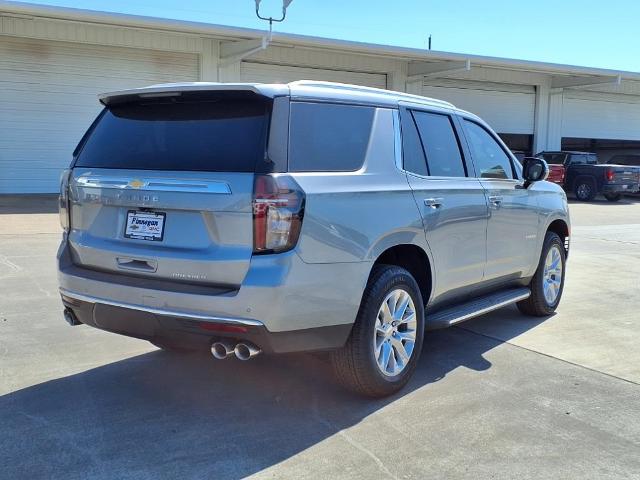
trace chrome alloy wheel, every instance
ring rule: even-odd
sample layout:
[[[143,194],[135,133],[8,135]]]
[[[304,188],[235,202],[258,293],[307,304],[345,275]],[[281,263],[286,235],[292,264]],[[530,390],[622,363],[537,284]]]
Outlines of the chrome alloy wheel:
[[[407,365],[413,353],[416,337],[417,323],[415,305],[409,293],[402,289],[398,288],[389,293],[380,306],[375,323],[374,344],[374,353],[378,369],[386,376],[395,376],[402,372]]]
[[[559,295],[562,283],[562,265],[561,254],[558,245],[553,245],[548,252],[545,260],[543,276],[543,290],[545,299],[548,305],[553,305]]]

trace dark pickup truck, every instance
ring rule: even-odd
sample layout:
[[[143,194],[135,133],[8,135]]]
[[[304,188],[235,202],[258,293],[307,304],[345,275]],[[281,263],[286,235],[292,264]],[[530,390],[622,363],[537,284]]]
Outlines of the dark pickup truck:
[[[549,180],[559,184],[567,191],[573,192],[579,201],[590,201],[601,192],[608,201],[618,201],[623,193],[637,193],[640,189],[640,167],[612,164],[598,164],[597,154],[586,152],[564,151],[544,151],[535,156],[545,159],[550,169]]]

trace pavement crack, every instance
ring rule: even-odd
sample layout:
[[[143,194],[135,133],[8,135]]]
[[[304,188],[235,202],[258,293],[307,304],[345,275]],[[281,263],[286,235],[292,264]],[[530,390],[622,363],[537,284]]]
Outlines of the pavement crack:
[[[317,398],[314,398],[313,405],[313,416],[318,422],[335,432],[343,439],[352,446],[373,460],[377,466],[379,470],[392,479],[399,480],[399,478],[390,471],[379,457],[373,452],[360,443],[347,433],[345,429],[338,428],[329,420],[322,416],[317,404]]]

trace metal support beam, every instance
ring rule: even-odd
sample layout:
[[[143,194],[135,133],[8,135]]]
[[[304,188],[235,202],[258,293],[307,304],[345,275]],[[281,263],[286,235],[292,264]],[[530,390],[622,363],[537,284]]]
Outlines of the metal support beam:
[[[223,42],[220,46],[220,60],[219,65],[223,66],[238,62],[259,51],[266,49],[269,44],[269,39],[265,36],[260,39],[246,40],[231,42]]]
[[[612,85],[620,85],[622,80],[621,75],[615,76],[552,76],[551,88],[565,88],[585,86]]]
[[[424,77],[438,76],[444,73],[452,73],[460,71],[469,71],[471,68],[471,61],[469,59],[462,61],[427,62],[410,62],[408,66],[408,80],[413,80]]]

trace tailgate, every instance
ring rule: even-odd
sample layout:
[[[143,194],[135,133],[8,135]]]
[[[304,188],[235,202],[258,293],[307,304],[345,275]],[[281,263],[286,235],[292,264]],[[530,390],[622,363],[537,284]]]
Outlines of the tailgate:
[[[249,267],[253,244],[251,200],[253,184],[253,173],[219,173],[173,172],[163,175],[140,171],[108,170],[110,171],[80,169],[74,170],[70,184],[71,198],[71,226],[69,242],[74,263],[88,268],[179,281],[220,285],[240,285]]]
[[[607,166],[613,173],[613,179],[609,183],[624,185],[638,184],[639,175],[640,169],[636,167],[628,166],[615,165]]]

